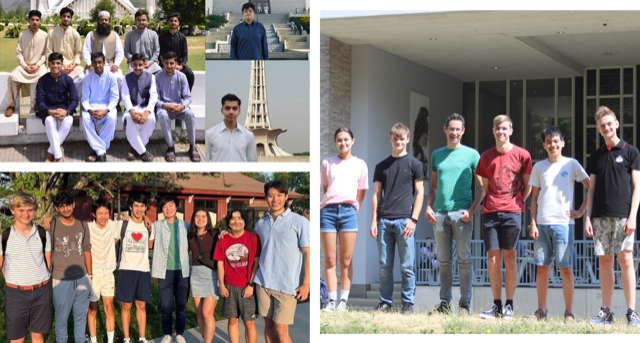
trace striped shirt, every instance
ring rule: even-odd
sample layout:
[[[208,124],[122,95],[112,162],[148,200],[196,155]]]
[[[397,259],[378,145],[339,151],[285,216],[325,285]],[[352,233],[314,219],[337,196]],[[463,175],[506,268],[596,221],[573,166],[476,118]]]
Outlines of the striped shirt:
[[[114,236],[120,233],[122,221],[117,221],[109,220],[104,228],[99,229],[95,221],[89,222],[88,225],[90,232],[92,263],[92,271],[93,275],[102,275],[111,274],[116,268],[116,256]]]
[[[50,278],[50,273],[46,264],[46,260],[42,251],[42,243],[35,223],[27,239],[11,226],[11,231],[7,243],[6,254],[4,258],[5,281],[9,283],[22,286],[36,285]],[[47,230],[45,252],[51,252],[51,237]],[[0,239],[0,255],[2,255],[2,242]]]

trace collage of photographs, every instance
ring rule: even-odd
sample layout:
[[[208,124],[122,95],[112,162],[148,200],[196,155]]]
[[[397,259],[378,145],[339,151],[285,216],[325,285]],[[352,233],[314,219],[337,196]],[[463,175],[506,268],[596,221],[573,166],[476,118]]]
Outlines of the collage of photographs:
[[[0,343],[269,343],[350,342],[355,337],[379,343],[396,336],[408,342],[419,341],[422,334],[452,334],[483,341],[495,340],[494,335],[560,340],[561,334],[640,334],[640,239],[636,231],[640,204],[640,166],[638,104],[640,93],[640,10],[532,9],[461,4],[447,8],[417,0],[398,1],[324,0],[311,4],[311,0],[0,0]]]

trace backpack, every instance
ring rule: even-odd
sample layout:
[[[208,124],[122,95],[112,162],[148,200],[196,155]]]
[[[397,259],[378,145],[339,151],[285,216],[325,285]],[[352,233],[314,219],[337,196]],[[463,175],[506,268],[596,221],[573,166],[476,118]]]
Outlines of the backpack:
[[[0,268],[4,267],[4,261],[5,261],[4,257],[6,253],[6,250],[8,241],[11,231],[11,226],[7,228],[5,228],[2,232],[2,248],[3,264]],[[45,254],[46,244],[46,232],[45,228],[41,226],[36,224],[38,232],[38,234],[40,237],[42,244],[42,248],[43,254]]]
[[[329,302],[329,298],[328,291],[325,281],[321,279],[320,282],[320,308],[322,309],[326,307],[326,306]]]
[[[129,220],[123,220],[120,233],[120,238],[117,244],[116,248],[117,256],[117,260],[118,264],[120,263],[122,255],[123,249],[123,243],[128,225]],[[151,233],[151,229],[147,227],[148,233],[148,237],[150,237]]]

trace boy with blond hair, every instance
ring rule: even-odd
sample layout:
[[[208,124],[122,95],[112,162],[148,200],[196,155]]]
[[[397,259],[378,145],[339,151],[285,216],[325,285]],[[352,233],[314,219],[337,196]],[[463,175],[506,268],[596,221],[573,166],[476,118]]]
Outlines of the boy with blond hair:
[[[397,244],[401,264],[402,282],[402,314],[413,314],[413,308],[415,291],[414,250],[414,233],[422,206],[424,189],[423,185],[425,177],[424,165],[414,157],[408,154],[406,149],[410,139],[410,131],[403,123],[397,123],[391,128],[390,139],[392,146],[392,155],[375,166],[374,178],[374,194],[372,202],[372,222],[369,235],[377,240],[380,265],[380,303],[374,308],[374,312],[385,312],[390,310],[393,302],[393,261]]]

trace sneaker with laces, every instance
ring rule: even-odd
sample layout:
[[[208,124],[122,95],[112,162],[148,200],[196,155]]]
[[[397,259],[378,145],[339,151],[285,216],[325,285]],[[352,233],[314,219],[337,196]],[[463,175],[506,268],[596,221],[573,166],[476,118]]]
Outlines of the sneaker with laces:
[[[391,304],[382,301],[371,311],[376,312],[387,312],[391,311],[392,307]]]
[[[494,302],[489,304],[491,306],[489,310],[480,313],[480,318],[492,320],[497,318],[501,315],[497,306]]]
[[[470,316],[470,308],[468,307],[463,306],[459,306],[458,311],[458,315],[461,316]]]
[[[612,324],[614,320],[613,314],[609,308],[607,307],[601,307],[601,308],[598,314],[594,319],[590,320],[590,323],[595,325]]]
[[[176,338],[175,339],[176,343],[186,343],[186,341],[183,335],[180,335],[176,334]]]
[[[172,336],[170,335],[164,335],[164,337],[162,339],[160,343],[172,343]]]
[[[147,343],[148,341],[144,338],[139,338],[139,339],[138,343]]]
[[[91,339],[89,335],[87,334],[85,334],[85,343],[91,343]]]
[[[347,311],[347,303],[345,299],[341,299],[337,307],[336,308],[337,311]]]
[[[636,326],[640,326],[640,317],[638,314],[638,312],[629,308],[627,311],[626,315],[627,319],[629,325]]]
[[[511,305],[510,304],[505,306],[504,307],[502,311],[502,318],[506,320],[512,320],[513,318],[513,310]]]
[[[442,300],[439,304],[435,306],[433,310],[429,312],[429,315],[448,314],[452,313],[451,312],[451,308],[449,302],[445,300]]]
[[[323,311],[327,312],[331,312],[335,310],[336,308],[336,301],[334,300],[330,300],[328,304],[327,304],[323,310]]]
[[[406,315],[414,314],[413,313],[413,304],[404,302],[403,301],[402,306],[401,314]]]

